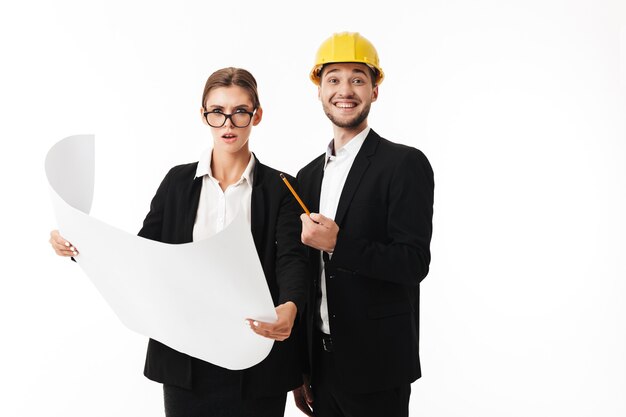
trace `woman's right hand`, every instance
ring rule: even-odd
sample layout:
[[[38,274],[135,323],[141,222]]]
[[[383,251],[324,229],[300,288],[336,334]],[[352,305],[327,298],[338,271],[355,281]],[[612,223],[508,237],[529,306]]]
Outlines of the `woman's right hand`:
[[[58,230],[52,230],[50,233],[50,239],[49,241],[53,249],[57,255],[61,256],[70,257],[78,255],[78,251],[71,243],[67,241],[60,235]]]

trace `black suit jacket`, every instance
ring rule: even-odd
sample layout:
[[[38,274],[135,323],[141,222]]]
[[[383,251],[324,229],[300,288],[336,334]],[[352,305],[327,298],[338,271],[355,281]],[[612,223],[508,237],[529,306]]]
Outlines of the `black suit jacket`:
[[[434,186],[432,169],[426,157],[419,150],[385,140],[371,130],[356,157],[341,194],[335,219],[340,229],[332,258],[324,257],[329,317],[338,382],[346,390],[356,392],[373,392],[412,382],[421,376],[419,357],[419,284],[429,271]],[[311,162],[298,173],[298,180],[303,199],[314,212],[318,212],[325,154]],[[311,262],[316,270],[309,305],[316,306],[315,297],[319,284],[320,251],[310,249]],[[311,341],[317,313],[314,307],[308,309],[307,320],[308,340]],[[312,363],[312,377],[315,384],[315,363]],[[313,359],[309,345],[309,360]]]
[[[278,305],[293,300],[300,314],[304,309],[310,272],[305,248],[300,242],[300,208],[279,176],[279,172],[260,163],[257,158],[254,170],[251,209],[251,227],[253,238],[274,303]],[[173,167],[164,178],[153,199],[139,236],[162,242],[175,244],[191,242],[203,178],[195,178],[197,162]],[[286,392],[301,384],[301,370],[297,347],[297,328],[293,328],[291,337],[282,342],[276,342],[267,358],[259,364],[241,372],[243,396],[262,397]],[[157,341],[150,339],[148,348],[144,372],[145,376],[156,381],[189,389],[197,382],[200,374],[210,376],[213,365],[179,352]]]

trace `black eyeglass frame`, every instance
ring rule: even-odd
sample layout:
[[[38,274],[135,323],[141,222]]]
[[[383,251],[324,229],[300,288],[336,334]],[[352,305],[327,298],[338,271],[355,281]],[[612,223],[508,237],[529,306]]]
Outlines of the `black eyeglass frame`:
[[[233,126],[237,128],[244,128],[249,126],[256,110],[256,107],[252,112],[244,111],[239,111],[235,113],[228,114],[217,111],[205,111],[203,114],[206,121],[208,125],[215,128],[219,128],[223,127],[228,119],[230,119]],[[248,114],[250,117],[248,123],[244,126],[240,126],[236,124],[232,118],[232,116],[238,114]],[[208,119],[208,114],[212,113],[219,114],[225,116],[222,124],[218,126],[211,124]]]

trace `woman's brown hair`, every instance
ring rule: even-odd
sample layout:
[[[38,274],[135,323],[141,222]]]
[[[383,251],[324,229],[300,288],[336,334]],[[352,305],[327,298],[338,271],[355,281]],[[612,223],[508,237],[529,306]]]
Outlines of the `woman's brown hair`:
[[[228,67],[216,71],[210,75],[206,82],[202,98],[202,107],[204,110],[205,106],[206,100],[211,90],[220,87],[228,87],[234,85],[238,86],[244,89],[249,93],[254,109],[260,108],[260,103],[258,95],[256,80],[250,72],[242,68]]]

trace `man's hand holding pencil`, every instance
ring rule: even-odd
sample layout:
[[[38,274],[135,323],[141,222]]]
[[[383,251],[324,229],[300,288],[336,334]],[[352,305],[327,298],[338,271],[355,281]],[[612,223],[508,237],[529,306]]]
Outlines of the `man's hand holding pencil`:
[[[280,173],[281,178],[293,195],[303,209],[305,213],[301,215],[302,227],[301,241],[306,245],[332,254],[335,248],[339,227],[333,220],[318,213],[311,213],[284,175]]]

